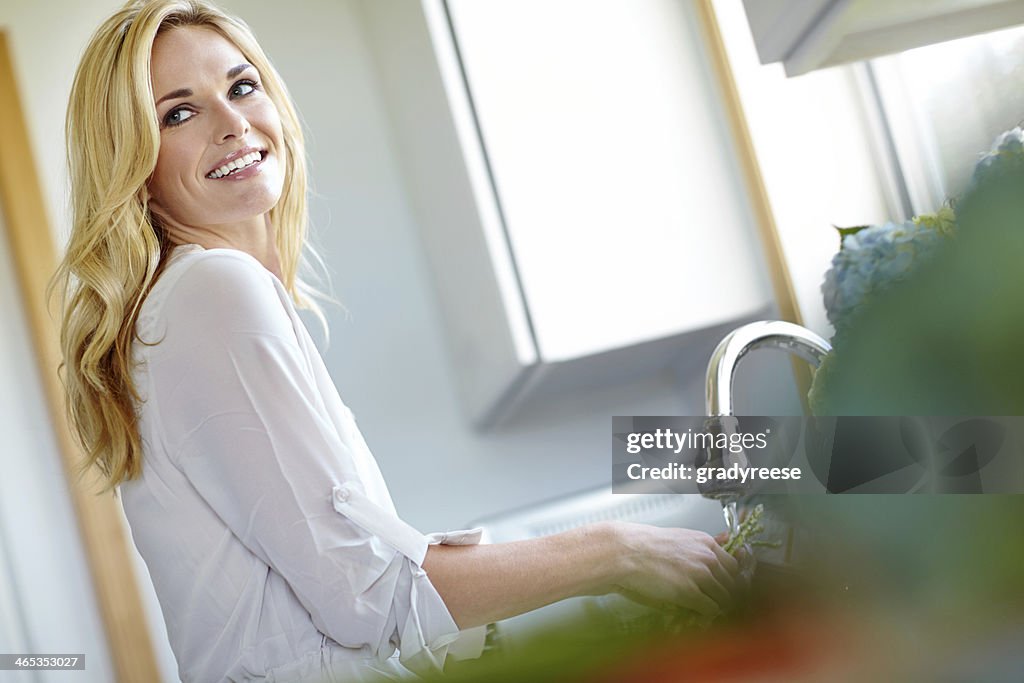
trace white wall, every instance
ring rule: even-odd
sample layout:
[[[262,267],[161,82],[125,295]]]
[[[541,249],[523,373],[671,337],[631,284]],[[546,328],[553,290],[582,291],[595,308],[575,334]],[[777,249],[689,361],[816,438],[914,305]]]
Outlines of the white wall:
[[[221,4],[247,19],[288,83],[307,124],[315,194],[311,207],[317,237],[334,277],[334,291],[351,312],[350,320],[336,308],[330,309],[333,338],[325,358],[344,399],[351,405],[388,481],[400,513],[423,531],[460,526],[475,518],[610,481],[610,418],[614,415],[702,414],[703,408],[702,369],[711,347],[696,349],[680,363],[682,379],[669,375],[536,404],[499,432],[482,434],[469,431],[456,402],[449,354],[417,232],[392,151],[392,141],[361,24],[351,2],[339,0],[294,0],[285,9],[274,0],[230,0]],[[95,26],[120,1],[84,0],[38,3],[31,0],[4,0],[0,20],[12,42],[18,77],[55,234],[67,234],[62,132],[64,107],[78,55]],[[754,359],[738,383],[742,413],[776,414],[796,409],[787,359],[780,355]],[[27,346],[12,347],[4,329],[4,373],[30,365]],[[30,417],[26,432],[42,440],[25,449],[53,456],[53,445],[45,442],[45,416]],[[154,597],[148,594],[155,638],[165,639]],[[174,665],[166,646],[159,651],[167,680],[174,680]],[[100,627],[86,605],[68,617]],[[91,665],[88,680],[112,680]],[[31,593],[49,589],[46,583],[21,588]],[[63,580],[81,583],[77,568]]]

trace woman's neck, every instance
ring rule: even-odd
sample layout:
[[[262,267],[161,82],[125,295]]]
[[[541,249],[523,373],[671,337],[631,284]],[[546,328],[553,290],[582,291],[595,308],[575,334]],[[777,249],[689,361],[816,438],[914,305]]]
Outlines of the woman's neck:
[[[247,226],[217,226],[197,228],[185,226],[172,226],[168,233],[168,238],[174,245],[187,244],[197,244],[205,249],[220,248],[228,248],[246,252],[255,258],[282,282],[284,282],[279,251],[277,247],[276,232],[268,218],[259,224]]]

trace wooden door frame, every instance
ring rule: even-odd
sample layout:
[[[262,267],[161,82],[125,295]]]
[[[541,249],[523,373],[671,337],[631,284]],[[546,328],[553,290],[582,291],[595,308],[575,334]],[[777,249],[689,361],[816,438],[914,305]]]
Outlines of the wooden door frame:
[[[95,495],[97,479],[76,481],[73,465],[83,457],[70,432],[64,408],[64,397],[57,372],[60,356],[57,316],[51,317],[44,292],[57,264],[56,250],[32,153],[6,33],[0,28],[0,91],[4,100],[0,106],[0,209],[3,213],[6,235],[41,384],[57,443],[114,670],[119,682],[160,681],[145,611],[138,588],[118,501],[111,495]]]

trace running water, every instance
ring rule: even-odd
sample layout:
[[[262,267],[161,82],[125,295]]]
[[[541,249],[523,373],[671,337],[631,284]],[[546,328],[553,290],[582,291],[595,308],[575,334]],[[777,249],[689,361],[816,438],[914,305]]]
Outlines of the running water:
[[[723,503],[723,512],[728,532],[730,538],[738,532],[739,524],[737,506],[735,499]]]

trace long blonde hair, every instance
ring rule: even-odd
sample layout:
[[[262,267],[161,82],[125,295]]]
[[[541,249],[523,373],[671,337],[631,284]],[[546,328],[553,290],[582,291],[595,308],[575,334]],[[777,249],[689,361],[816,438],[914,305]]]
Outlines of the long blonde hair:
[[[132,347],[140,307],[163,268],[172,245],[149,205],[147,181],[156,167],[161,137],[150,80],[151,51],[155,37],[163,30],[181,26],[206,26],[230,40],[259,71],[265,91],[277,108],[282,126],[286,151],[283,193],[269,215],[276,232],[283,282],[297,307],[312,310],[327,331],[326,319],[312,296],[331,299],[299,278],[298,271],[308,265],[303,250],[323,264],[308,240],[306,155],[300,121],[284,85],[246,24],[202,0],[150,0],[130,2],[103,23],[88,43],[74,78],[66,119],[67,156],[71,182],[72,226],[63,259],[49,285],[48,296],[60,291],[63,384],[68,418],[85,455],[77,470],[79,479],[95,465],[101,471],[105,485],[101,492],[112,491],[122,481],[135,479],[142,472],[142,449],[136,414],[139,395],[132,379]]]

